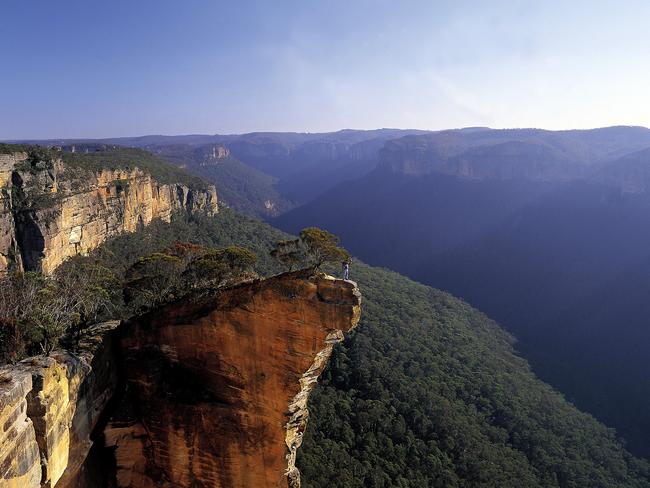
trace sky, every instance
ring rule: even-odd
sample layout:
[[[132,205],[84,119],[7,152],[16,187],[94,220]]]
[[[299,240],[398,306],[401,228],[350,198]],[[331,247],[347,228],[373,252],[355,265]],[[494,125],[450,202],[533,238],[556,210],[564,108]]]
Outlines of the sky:
[[[614,125],[650,125],[650,2],[646,0],[592,1],[574,0],[446,1],[424,0],[127,0],[0,0],[0,140],[19,139],[135,136],[144,134],[235,133],[258,131],[320,132],[348,128],[363,129],[387,127],[437,129],[471,126],[565,128],[587,128]]]

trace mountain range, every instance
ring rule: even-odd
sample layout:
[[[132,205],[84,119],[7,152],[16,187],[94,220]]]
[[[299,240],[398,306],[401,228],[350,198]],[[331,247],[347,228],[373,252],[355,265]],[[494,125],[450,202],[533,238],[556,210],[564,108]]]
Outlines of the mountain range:
[[[649,343],[644,292],[650,284],[648,265],[650,257],[650,195],[646,192],[650,153],[647,148],[650,131],[639,128],[611,128],[592,131],[551,132],[534,130],[508,131],[474,130],[410,136],[388,142],[380,153],[377,168],[362,178],[343,183],[273,221],[279,227],[292,232],[309,223],[323,227],[340,235],[348,247],[367,262],[395,269],[413,278],[461,296],[500,322],[518,338],[520,351],[531,361],[536,372],[563,391],[570,399],[619,430],[636,453],[649,455],[647,442],[650,426],[646,413],[650,407],[650,388],[644,344]]]
[[[647,357],[650,278],[650,129],[623,126],[589,130],[492,129],[480,127],[432,132],[411,130],[343,131],[322,134],[258,133],[235,135],[150,136],[99,140],[31,141],[83,153],[114,145],[139,147],[217,185],[220,203],[293,234],[313,224],[335,233],[358,260],[351,270],[368,300],[359,329],[337,349],[312,400],[314,418],[298,461],[308,486],[646,486],[648,472],[646,462],[633,457],[650,458],[650,384]],[[180,234],[192,241],[246,244],[265,254],[278,232],[225,209],[218,218],[223,224],[198,230],[196,222],[178,223],[175,232],[159,229],[154,242],[170,241]],[[389,268],[427,286],[372,266]],[[481,312],[505,327],[506,333]]]

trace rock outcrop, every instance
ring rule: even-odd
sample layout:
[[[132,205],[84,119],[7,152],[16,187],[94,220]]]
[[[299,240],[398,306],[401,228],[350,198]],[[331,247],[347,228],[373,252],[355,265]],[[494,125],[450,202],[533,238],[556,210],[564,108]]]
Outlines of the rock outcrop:
[[[205,158],[204,164],[209,164],[210,161],[218,160],[227,158],[230,154],[230,152],[225,146],[221,145],[212,146],[212,149],[207,158]]]
[[[204,486],[227,488],[287,486],[287,475],[293,486],[299,486],[299,475],[294,463],[296,450],[300,445],[307,418],[307,399],[336,342],[359,321],[360,295],[352,283],[321,275],[312,277],[299,273],[289,273],[265,280],[244,284],[200,300],[184,300],[128,323],[123,330],[122,345],[130,404],[138,408],[112,420],[106,431],[107,442],[115,445],[118,462],[118,486],[122,488],[149,486],[179,487]]]
[[[0,488],[30,488],[40,486],[41,475],[40,456],[33,422],[27,415],[27,395],[32,389],[32,378],[30,373],[14,371],[10,373],[4,372],[0,379]]]
[[[335,345],[358,322],[360,314],[360,294],[354,283],[303,271],[248,282],[207,295],[186,298],[116,327],[116,323],[99,325],[82,345],[79,355],[61,351],[48,358],[34,358],[0,370],[0,488],[111,486],[136,488],[159,487],[300,487],[300,478],[294,462],[308,418],[307,400]],[[113,469],[92,467],[91,446],[112,459]]]
[[[55,352],[49,357],[39,357],[26,360],[13,367],[0,367],[0,488],[27,488],[63,486],[75,479],[92,445],[91,434],[115,391],[118,381],[113,345],[114,331],[120,322],[108,322],[94,327],[80,345],[79,355],[64,351]]]
[[[23,161],[27,156],[23,153],[17,153],[13,154],[0,154],[0,273],[8,268],[9,264],[14,264],[22,269],[22,262],[17,248],[15,224],[12,212],[12,197],[11,193],[12,181],[12,176],[15,166],[18,161]]]
[[[404,175],[417,176],[432,174],[442,174],[474,179],[495,179],[499,180],[520,179],[535,181],[567,181],[576,179],[584,175],[586,166],[574,160],[557,148],[549,145],[517,140],[489,141],[484,145],[475,145],[456,134],[438,134],[427,136],[412,136],[387,142],[380,152],[379,168]]]
[[[215,188],[192,189],[183,184],[160,184],[149,174],[135,167],[128,169],[102,169],[95,171],[81,171],[69,168],[59,159],[47,164],[29,162],[27,153],[15,153],[10,155],[0,154],[0,273],[11,266],[29,270],[41,270],[45,273],[50,273],[67,258],[76,254],[85,254],[109,238],[123,232],[131,232],[155,219],[169,220],[174,212],[182,210],[191,212],[202,211],[209,213],[217,212],[217,197]]]

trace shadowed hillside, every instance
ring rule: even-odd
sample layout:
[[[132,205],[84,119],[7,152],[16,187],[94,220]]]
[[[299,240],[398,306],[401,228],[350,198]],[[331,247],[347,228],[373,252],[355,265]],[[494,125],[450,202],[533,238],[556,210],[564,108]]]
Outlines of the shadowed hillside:
[[[310,404],[312,415],[298,459],[304,487],[482,486],[579,487],[650,486],[649,466],[625,453],[612,431],[567,403],[562,396],[537,379],[513,349],[513,340],[491,320],[462,301],[391,272],[354,263],[352,273],[364,295],[362,320],[350,339],[337,349]],[[149,227],[137,236],[124,236],[109,243],[104,249],[121,261],[174,241],[181,234],[186,240],[211,246],[246,245],[259,255],[258,271],[267,272],[278,269],[268,254],[274,242],[285,237],[281,232],[226,209],[214,218],[195,217]]]
[[[612,128],[589,131],[455,131],[419,136],[409,136],[386,143],[380,168],[363,178],[337,186],[319,198],[274,220],[279,227],[292,232],[311,222],[340,235],[347,247],[368,262],[398,270],[417,280],[447,290],[468,300],[507,327],[521,342],[520,348],[542,377],[558,387],[577,404],[618,429],[635,452],[649,456],[647,441],[650,429],[646,413],[650,407],[650,387],[643,345],[650,340],[644,320],[643,291],[650,287],[650,274],[645,273],[650,255],[650,196],[645,190],[650,159],[647,150],[649,130],[638,128]]]

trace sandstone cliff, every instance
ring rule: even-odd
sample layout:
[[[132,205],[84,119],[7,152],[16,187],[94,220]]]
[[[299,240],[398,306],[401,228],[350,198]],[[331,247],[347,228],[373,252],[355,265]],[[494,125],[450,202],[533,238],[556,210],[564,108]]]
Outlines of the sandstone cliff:
[[[36,358],[0,371],[11,376],[11,381],[0,382],[0,488],[111,486],[138,488],[149,487],[300,487],[300,477],[295,465],[295,453],[300,445],[308,416],[307,400],[335,345],[358,322],[360,314],[360,296],[355,284],[323,275],[315,275],[302,271],[246,283],[206,296],[187,298],[114,328],[114,324],[104,324],[83,344],[83,354],[58,353],[49,358]],[[94,458],[88,455],[93,439],[115,469],[93,468]],[[107,408],[111,396],[119,407]]]
[[[107,428],[107,441],[116,446],[119,487],[166,486],[206,486],[227,488],[287,486],[287,475],[299,487],[299,476],[294,463],[296,450],[300,445],[307,417],[306,401],[336,342],[358,322],[360,312],[358,292],[352,283],[323,276],[313,277],[292,273],[239,286],[199,301],[184,300],[125,325],[122,343],[131,406],[138,405],[136,415],[115,419]]]
[[[405,137],[401,139],[387,142],[380,152],[379,167],[397,173],[415,176],[437,173],[475,179],[522,179],[536,181],[567,181],[582,177],[586,171],[586,166],[572,159],[558,148],[549,145],[519,140],[490,141],[484,145],[473,146],[471,142],[453,134],[446,135]]]
[[[133,231],[155,219],[169,221],[173,213],[178,210],[217,212],[217,197],[214,187],[193,189],[184,184],[160,184],[149,174],[137,168],[137,160],[133,167],[121,169],[100,168],[94,171],[68,167],[60,158],[49,162],[32,160],[24,151],[11,154],[0,154],[0,273],[12,265],[19,269],[38,270],[49,273],[70,256],[92,250],[107,239],[120,233]]]
[[[91,434],[116,389],[117,383],[117,371],[113,346],[114,332],[120,322],[111,322],[92,327],[87,338],[82,342],[80,355],[58,350],[49,357],[39,357],[26,360],[13,367],[0,367],[0,488],[26,488],[66,486],[66,481],[75,479],[92,445]]]

